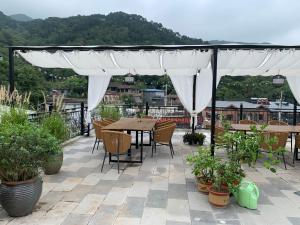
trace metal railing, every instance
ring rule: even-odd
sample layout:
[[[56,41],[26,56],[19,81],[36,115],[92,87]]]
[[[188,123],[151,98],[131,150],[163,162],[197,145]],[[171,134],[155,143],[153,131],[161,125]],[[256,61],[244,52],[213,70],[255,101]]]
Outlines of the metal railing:
[[[63,110],[59,113],[64,117],[65,121],[65,122],[69,128],[70,132],[70,138],[76,137],[76,136],[85,134],[89,135],[89,125],[87,122],[87,108],[83,103],[78,107],[71,108]],[[53,112],[50,106],[50,110],[47,112],[41,112],[33,113],[29,114],[29,120],[33,122],[39,123],[45,118],[50,116]]]

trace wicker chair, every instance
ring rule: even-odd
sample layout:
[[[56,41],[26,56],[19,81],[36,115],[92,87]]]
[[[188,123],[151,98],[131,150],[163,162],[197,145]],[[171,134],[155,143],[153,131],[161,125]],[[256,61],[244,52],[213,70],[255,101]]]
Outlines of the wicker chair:
[[[153,119],[153,116],[145,115],[141,117],[144,119]]]
[[[217,144],[221,144],[223,143],[222,138],[225,132],[224,128],[222,127],[215,127],[215,143]]]
[[[103,127],[100,123],[100,121],[94,121],[93,124],[93,126],[95,130],[95,137],[96,135],[94,145],[92,151],[92,155],[96,146],[97,143],[97,150],[99,146],[99,144],[102,140],[103,139],[102,136],[102,127]]]
[[[161,127],[172,125],[174,124],[174,122],[169,120],[164,121],[158,122],[155,124],[155,129],[159,129]]]
[[[156,148],[157,144],[162,145],[166,145],[170,147],[170,152],[173,159],[174,151],[172,143],[172,138],[174,131],[176,127],[176,123],[172,123],[172,124],[161,127],[158,128],[154,130],[153,134],[152,151],[152,158],[153,156],[153,151],[157,152],[156,151]]]
[[[240,119],[239,124],[252,124],[256,125],[258,123],[252,120],[241,120]]]
[[[260,151],[268,152],[272,151],[276,151],[282,148],[284,148],[285,149],[288,137],[289,134],[285,132],[265,132],[264,134],[264,138],[268,140],[269,139],[275,137],[276,137],[277,141],[278,142],[272,145],[271,144],[271,149],[265,144],[263,143],[261,146],[262,150]],[[282,158],[284,163],[285,169],[287,169],[286,164],[284,153],[283,151],[282,154]]]
[[[119,156],[127,154],[128,150],[130,149],[131,143],[131,135],[126,134],[122,132],[112,131],[104,131],[102,132],[104,148],[105,152],[101,170],[102,173],[107,153],[111,154],[111,156],[117,156],[118,172],[119,174],[119,165],[120,161],[119,160]]]
[[[103,118],[103,120],[101,121],[107,122],[109,124],[116,122],[117,121],[109,118]]]
[[[283,121],[275,120],[270,120],[268,123],[268,125],[287,125],[289,124]]]

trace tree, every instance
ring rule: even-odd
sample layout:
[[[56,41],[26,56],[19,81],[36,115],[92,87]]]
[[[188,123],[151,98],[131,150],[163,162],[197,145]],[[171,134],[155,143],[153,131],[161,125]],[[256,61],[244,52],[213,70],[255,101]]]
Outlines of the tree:
[[[63,85],[63,88],[68,90],[69,92],[69,94],[67,95],[74,97],[86,97],[87,91],[88,82],[86,77],[84,76],[71,76],[66,79]]]

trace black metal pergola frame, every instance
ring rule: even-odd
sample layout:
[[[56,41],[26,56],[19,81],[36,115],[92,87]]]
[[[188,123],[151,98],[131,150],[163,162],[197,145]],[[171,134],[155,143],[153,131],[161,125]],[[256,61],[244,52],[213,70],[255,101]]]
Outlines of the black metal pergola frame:
[[[118,51],[136,51],[143,50],[147,51],[156,50],[203,50],[203,51],[212,50],[213,52],[211,61],[212,65],[212,91],[211,124],[211,152],[214,156],[215,142],[215,137],[216,103],[217,73],[218,50],[226,50],[230,49],[241,50],[263,50],[267,49],[282,50],[286,50],[291,49],[300,50],[300,45],[264,45],[255,44],[255,45],[248,44],[244,45],[231,44],[227,45],[142,45],[120,46],[101,46],[103,45],[95,46],[8,46],[9,64],[9,70],[8,74],[11,93],[15,88],[14,63],[14,51],[18,50],[23,51],[50,51],[50,52],[59,50],[68,51],[80,50],[81,51],[88,51],[92,50],[97,51],[113,50]],[[197,75],[194,75],[193,80],[193,110],[195,110],[196,100],[196,87]],[[295,103],[294,106],[294,112],[293,125],[297,124],[296,118],[297,108]],[[194,126],[195,122],[193,116],[192,121],[192,132],[194,132]]]

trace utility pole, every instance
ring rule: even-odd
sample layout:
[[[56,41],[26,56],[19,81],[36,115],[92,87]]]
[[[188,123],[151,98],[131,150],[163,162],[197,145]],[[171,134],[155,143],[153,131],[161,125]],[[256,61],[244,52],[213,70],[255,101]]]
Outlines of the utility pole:
[[[165,98],[164,105],[167,106],[167,86],[169,85],[165,84]]]
[[[283,91],[281,91],[280,96],[280,102],[278,116],[278,120],[281,121],[281,117],[282,105],[283,95]]]

